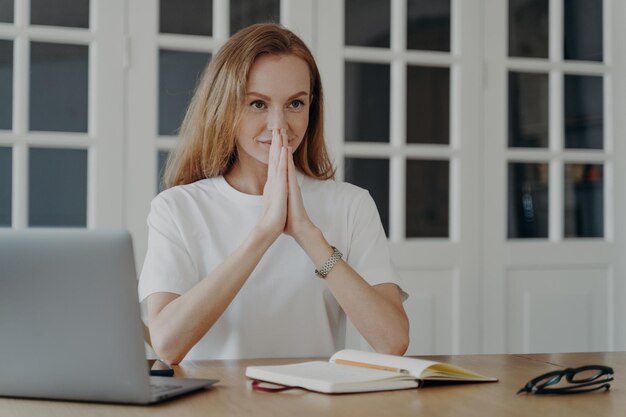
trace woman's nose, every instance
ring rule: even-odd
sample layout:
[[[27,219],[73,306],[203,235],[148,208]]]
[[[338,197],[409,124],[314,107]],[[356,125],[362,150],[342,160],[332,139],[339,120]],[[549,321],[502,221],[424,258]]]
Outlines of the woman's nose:
[[[276,109],[268,112],[268,117],[267,126],[268,130],[286,128],[286,119],[283,111]]]

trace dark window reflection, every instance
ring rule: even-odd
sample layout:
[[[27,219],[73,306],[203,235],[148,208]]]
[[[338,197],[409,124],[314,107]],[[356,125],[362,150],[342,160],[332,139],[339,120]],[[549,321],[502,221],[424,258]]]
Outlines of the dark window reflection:
[[[564,38],[563,51],[564,59],[569,60],[578,60],[599,61],[603,61],[603,0],[563,0],[564,22]]]
[[[548,238],[548,183],[549,176],[547,163],[509,163],[508,170],[508,238]]]
[[[243,28],[256,23],[274,22],[279,24],[280,20],[280,0],[257,0],[253,1],[247,0],[230,0],[230,31],[232,35]]]
[[[345,158],[344,174],[345,181],[353,184],[368,190],[376,204],[386,235],[389,235],[389,159]]]
[[[0,0],[0,22],[5,23],[13,23],[14,19],[14,0]]]
[[[564,197],[564,233],[565,237],[604,237],[604,196],[603,187],[604,183],[603,172],[603,166],[599,164],[565,164]]]
[[[508,83],[508,143],[510,147],[539,147],[546,148],[549,144],[549,79],[548,74],[530,73],[509,72]]]
[[[13,91],[13,42],[9,40],[0,40],[0,129],[4,130],[8,130],[12,129],[12,114]]]
[[[163,182],[163,176],[165,172],[166,163],[170,153],[169,151],[158,151],[158,165],[157,170],[158,168],[157,177],[157,192],[159,193],[165,189],[165,186]]]
[[[89,28],[89,8],[90,0],[30,0],[30,13],[31,11],[30,24],[35,25],[61,26],[68,27]]]
[[[213,19],[213,0],[160,0],[159,15],[160,28],[159,29],[160,33],[184,34],[206,36],[211,36],[213,31],[212,23]]]
[[[374,142],[389,142],[390,104],[390,64],[351,63],[346,61],[345,69],[345,141]]]
[[[406,165],[406,237],[434,238],[449,237],[449,161],[427,160],[407,160]]]
[[[28,200],[29,204],[29,226],[42,227],[85,227],[87,220],[87,150],[31,148],[29,152],[29,172],[28,176],[29,188]]]
[[[508,21],[509,26],[508,37],[508,42],[509,56],[514,57],[525,57],[548,58],[549,44],[549,0],[509,0]]]
[[[159,50],[159,130],[159,135],[176,135],[184,117],[188,105],[201,74],[211,58],[211,54],[204,53],[164,50]]]
[[[12,207],[12,148],[6,147],[0,147],[0,227],[11,227]]]
[[[451,27],[451,4],[450,0],[408,0],[407,7],[407,48],[417,50],[450,51]]]
[[[603,101],[603,77],[596,76],[564,75],[564,102],[565,148],[592,149],[603,149],[604,124]]]
[[[381,47],[386,48],[390,48],[390,35],[391,7],[390,0],[345,0],[345,45],[350,46]]]
[[[76,45],[49,43],[32,42],[30,48],[30,64],[31,62],[29,97],[30,106],[29,129],[35,131],[88,132],[88,113],[89,47],[84,45]]]
[[[450,109],[450,68],[428,67],[408,66],[407,71],[407,143],[434,144],[449,144]]]

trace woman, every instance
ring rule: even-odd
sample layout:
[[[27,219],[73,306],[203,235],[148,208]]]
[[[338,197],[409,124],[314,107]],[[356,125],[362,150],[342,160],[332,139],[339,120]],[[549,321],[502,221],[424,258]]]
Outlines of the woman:
[[[391,265],[386,240],[374,202],[366,191],[346,183],[336,183],[323,140],[323,98],[320,76],[311,53],[297,36],[277,24],[256,24],[237,33],[216,54],[204,72],[181,127],[180,143],[168,162],[165,178],[168,189],[154,199],[148,219],[149,233],[148,249],[139,284],[140,299],[147,299],[150,332],[154,350],[165,361],[176,364],[186,357],[192,359],[297,356],[328,356],[343,347],[346,315],[376,351],[403,355],[408,345],[408,321],[402,305],[402,293]]]

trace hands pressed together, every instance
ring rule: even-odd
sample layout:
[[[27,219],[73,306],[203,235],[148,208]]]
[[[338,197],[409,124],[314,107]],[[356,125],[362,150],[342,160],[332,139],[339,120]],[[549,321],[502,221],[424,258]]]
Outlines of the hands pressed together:
[[[289,146],[286,129],[274,129],[272,133],[272,141],[269,152],[267,180],[263,192],[263,213],[259,224],[276,238],[283,232],[295,238],[300,234],[314,226],[309,217],[304,207],[301,191],[298,182],[292,153],[293,149]]]

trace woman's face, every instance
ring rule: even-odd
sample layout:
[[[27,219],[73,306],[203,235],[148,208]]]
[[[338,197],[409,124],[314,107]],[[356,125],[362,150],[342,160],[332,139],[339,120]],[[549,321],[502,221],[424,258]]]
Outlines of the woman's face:
[[[310,77],[308,67],[305,61],[295,55],[287,54],[265,54],[258,57],[251,67],[247,83],[244,111],[237,130],[237,138],[239,162],[243,164],[256,161],[264,164],[268,163],[270,146],[272,138],[272,129],[285,129],[289,144],[293,152],[299,146],[307,130],[309,119],[310,95]]]

